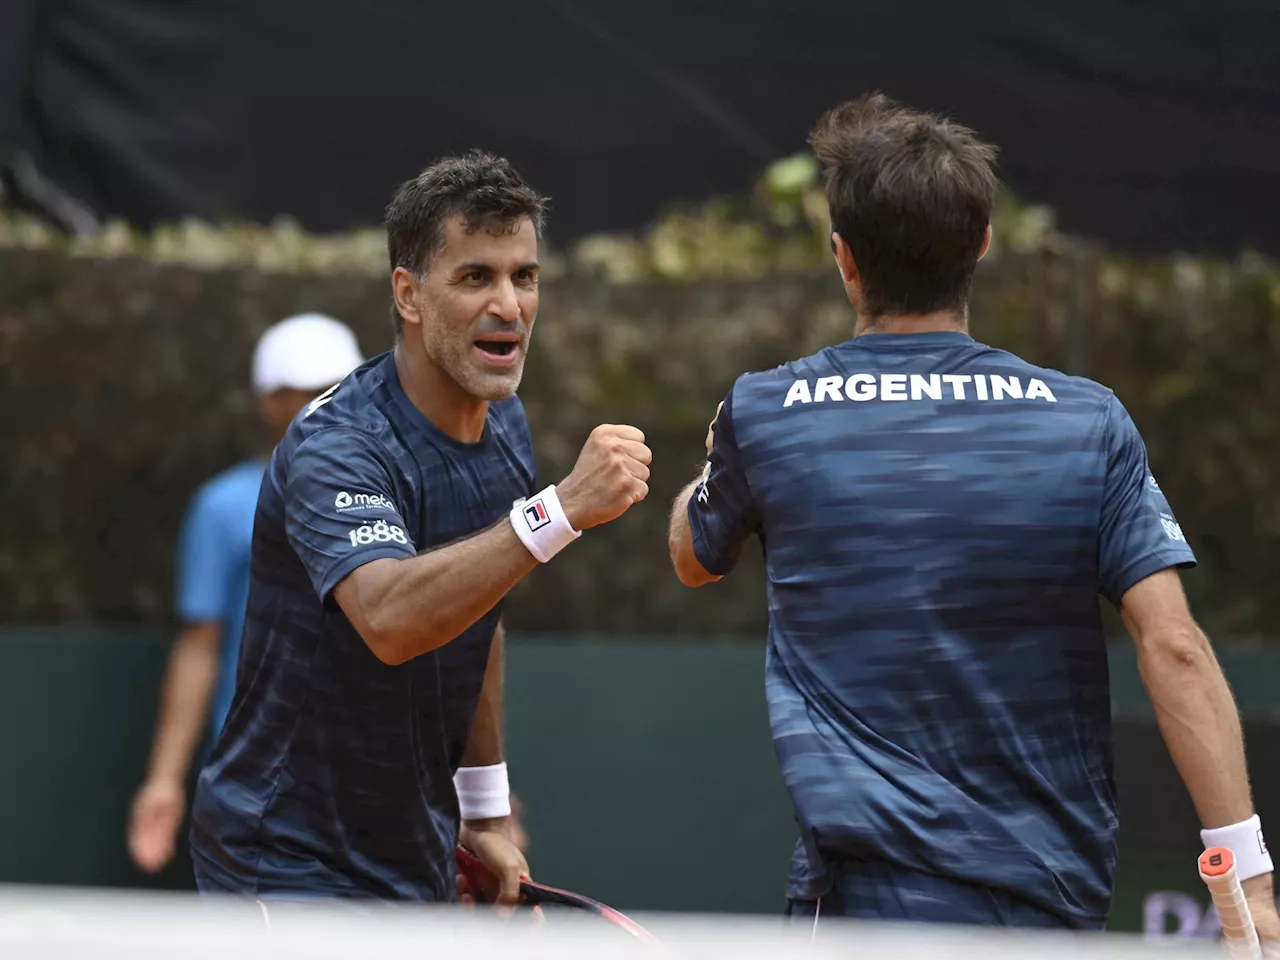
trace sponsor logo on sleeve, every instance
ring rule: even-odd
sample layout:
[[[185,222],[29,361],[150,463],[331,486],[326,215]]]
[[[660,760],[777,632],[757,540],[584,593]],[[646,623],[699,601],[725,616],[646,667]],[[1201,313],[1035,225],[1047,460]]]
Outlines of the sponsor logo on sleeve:
[[[1187,542],[1179,523],[1169,514],[1161,514],[1160,521],[1166,535],[1169,539],[1184,543]]]
[[[380,509],[397,510],[396,505],[386,497],[380,494],[368,494],[360,493],[352,494],[346,491],[341,491],[336,496],[334,502],[335,509],[341,513]]]
[[[392,542],[404,545],[408,545],[408,538],[404,530],[398,526],[388,524],[384,521],[380,520],[372,524],[363,525],[349,532],[348,537],[353,547],[365,546],[376,543],[385,543]]]

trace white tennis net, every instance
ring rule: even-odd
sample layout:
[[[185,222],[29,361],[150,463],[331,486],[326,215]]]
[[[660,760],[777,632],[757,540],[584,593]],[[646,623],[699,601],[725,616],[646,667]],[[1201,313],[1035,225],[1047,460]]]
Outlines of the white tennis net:
[[[659,945],[643,943],[596,918],[558,913],[537,928],[522,918],[504,921],[488,912],[446,907],[378,907],[360,911],[330,906],[274,905],[265,910],[254,901],[219,902],[188,895],[44,888],[0,887],[0,959],[18,960],[375,960],[455,958],[459,960],[609,960],[628,957],[721,958],[736,960],[829,960],[879,956],[905,960],[1136,960],[1143,958],[1223,958],[1216,943],[1172,947],[1147,944],[1127,935],[1051,935],[957,928],[933,929],[831,921],[789,925],[780,918],[643,915],[634,917],[659,938]]]

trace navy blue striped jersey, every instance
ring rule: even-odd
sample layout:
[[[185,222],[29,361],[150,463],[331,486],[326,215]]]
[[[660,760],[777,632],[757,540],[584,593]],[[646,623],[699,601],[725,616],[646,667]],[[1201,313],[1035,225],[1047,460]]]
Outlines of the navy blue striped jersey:
[[[392,353],[366,363],[301,413],[271,457],[259,497],[252,544],[251,583],[233,701],[225,727],[199,779],[190,833],[194,863],[209,887],[266,896],[291,894],[438,901],[455,897],[453,853],[459,822],[453,779],[469,738],[501,603],[447,645],[397,666],[384,665],[370,651],[332,598],[334,587],[356,568],[377,558],[407,558],[490,527],[535,488],[532,441],[519,399],[490,403],[483,437],[478,443],[463,443],[439,431],[412,405],[400,386]]]
[[[899,335],[866,335],[773,370],[741,376],[724,401],[706,474],[688,509],[696,556],[710,573],[727,574],[752,533],[764,543],[770,620],[765,686],[777,753],[801,831],[788,894],[809,900],[824,893],[833,861],[871,858],[1018,894],[1080,927],[1104,923],[1112,891],[1117,823],[1107,658],[1098,594],[1115,603],[1133,584],[1158,571],[1195,561],[1150,470],[1140,433],[1113,393],[1093,382],[1042,369],[953,331]]]

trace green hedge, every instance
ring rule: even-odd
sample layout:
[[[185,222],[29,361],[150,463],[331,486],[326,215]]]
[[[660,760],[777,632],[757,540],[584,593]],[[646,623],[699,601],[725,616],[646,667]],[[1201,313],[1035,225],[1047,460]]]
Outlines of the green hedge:
[[[160,621],[169,618],[173,543],[187,498],[198,483],[251,449],[255,433],[246,369],[256,335],[285,314],[318,308],[349,321],[369,354],[390,346],[383,238],[379,231],[313,238],[285,222],[271,227],[178,224],[144,236],[116,224],[91,240],[70,240],[20,218],[0,219],[0,374],[7,402],[0,427],[9,522],[0,549],[0,603],[8,621]],[[739,576],[696,593],[680,589],[667,569],[664,534],[668,501],[699,466],[706,421],[738,373],[775,365],[847,337],[853,320],[829,260],[825,215],[810,162],[797,158],[776,165],[751,198],[672,212],[641,236],[592,238],[550,254],[537,333],[523,388],[545,480],[562,477],[591,427],[601,421],[631,421],[646,430],[656,455],[651,499],[614,524],[596,531],[515,591],[509,620],[525,630],[756,633],[764,621],[761,565],[754,551]],[[1046,365],[1087,373],[1115,388],[1146,435],[1154,467],[1203,563],[1187,580],[1202,619],[1221,636],[1264,634],[1280,619],[1280,595],[1269,582],[1280,550],[1280,287],[1276,265],[1249,255],[1233,263],[1187,257],[1135,262],[1060,236],[1047,211],[1004,200],[995,220],[997,244],[976,278],[972,310],[974,335]]]

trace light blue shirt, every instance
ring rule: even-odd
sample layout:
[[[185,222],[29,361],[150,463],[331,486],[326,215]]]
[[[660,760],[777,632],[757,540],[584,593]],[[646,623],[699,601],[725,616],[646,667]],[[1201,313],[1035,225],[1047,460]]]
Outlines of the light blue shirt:
[[[260,459],[244,461],[207,481],[193,496],[182,529],[178,556],[177,607],[180,618],[187,623],[217,621],[221,624],[219,672],[210,708],[210,744],[216,739],[228,713],[234,692],[239,647],[248,595],[252,536],[255,511],[265,465]]]

